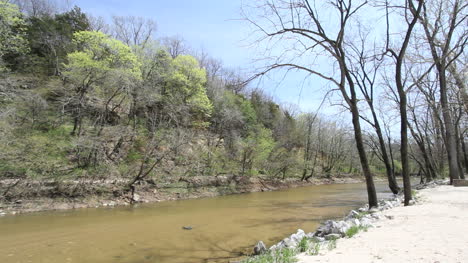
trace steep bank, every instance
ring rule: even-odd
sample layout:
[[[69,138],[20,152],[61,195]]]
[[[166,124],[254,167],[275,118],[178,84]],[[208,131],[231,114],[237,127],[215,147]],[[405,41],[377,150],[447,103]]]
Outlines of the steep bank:
[[[0,192],[2,197],[0,201],[0,215],[51,210],[58,210],[93,207],[130,205],[128,195],[124,190],[129,181],[124,179],[86,180],[26,180],[10,179],[0,181]],[[137,202],[158,202],[162,201],[211,197],[223,195],[276,190],[312,185],[340,183],[356,183],[364,181],[361,176],[340,175],[329,178],[325,177],[312,178],[308,182],[290,178],[285,180],[267,177],[206,176],[184,177],[179,177],[169,181],[158,181],[151,179],[144,181],[137,186],[136,197]]]
[[[468,233],[468,227],[466,223],[468,219],[468,188],[455,188],[451,186],[440,186],[419,191],[421,201],[412,206],[406,207],[401,206],[382,212],[383,220],[379,220],[374,223],[375,227],[369,228],[367,232],[360,232],[356,237],[349,239],[340,239],[336,241],[336,249],[329,251],[325,250],[317,255],[309,255],[303,254],[298,257],[300,262],[304,263],[315,262],[395,262],[395,259],[399,262],[464,262],[468,257],[468,252],[466,248],[468,244],[468,238],[462,233]]]

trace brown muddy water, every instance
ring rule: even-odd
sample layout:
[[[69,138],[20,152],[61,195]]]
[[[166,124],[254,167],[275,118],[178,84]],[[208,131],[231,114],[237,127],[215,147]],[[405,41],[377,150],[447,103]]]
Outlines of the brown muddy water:
[[[281,191],[245,194],[203,199],[175,201],[142,205],[135,207],[85,209],[56,212],[48,212],[0,217],[0,263],[24,263],[28,262],[61,263],[75,262],[122,263],[164,262],[173,263],[227,262],[251,252],[253,246],[258,240],[262,240],[269,246],[300,228],[308,232],[314,231],[321,221],[344,216],[349,210],[365,204],[367,200],[364,184],[337,184],[304,187]],[[381,182],[376,184],[380,199],[390,195],[385,183]],[[183,230],[182,226],[191,226],[193,230]]]

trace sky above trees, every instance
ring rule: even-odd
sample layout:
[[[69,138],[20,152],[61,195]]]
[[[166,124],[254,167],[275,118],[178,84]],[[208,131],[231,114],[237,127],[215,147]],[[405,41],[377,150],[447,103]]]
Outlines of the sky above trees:
[[[121,0],[75,0],[71,3],[78,5],[85,12],[97,16],[101,16],[109,22],[113,15],[122,16],[139,16],[155,20],[157,24],[156,38],[174,36],[181,36],[186,40],[189,46],[199,52],[202,50],[214,58],[222,60],[225,66],[231,68],[239,68],[248,74],[252,73],[255,48],[246,40],[252,32],[248,24],[241,20],[241,6],[248,3],[242,0],[221,1],[217,0],[203,0],[199,1],[185,0],[178,1],[144,0],[133,1]],[[302,74],[290,74],[285,79],[281,73],[266,77],[256,83],[252,83],[252,88],[259,88],[265,90],[281,104],[295,104],[303,111],[316,111],[323,98],[322,94],[327,90],[325,82],[312,79],[305,81]],[[338,109],[324,108],[325,113],[332,114]]]

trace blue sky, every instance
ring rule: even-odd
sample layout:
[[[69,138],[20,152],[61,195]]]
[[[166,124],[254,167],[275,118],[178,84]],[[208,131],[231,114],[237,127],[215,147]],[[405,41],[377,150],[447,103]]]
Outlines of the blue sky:
[[[139,16],[154,19],[159,27],[155,38],[178,35],[182,36],[194,50],[203,49],[213,57],[222,60],[225,66],[229,68],[240,68],[247,72],[251,71],[252,67],[251,63],[255,55],[250,48],[246,47],[247,42],[245,40],[251,31],[245,22],[239,21],[242,0],[179,0],[175,1],[159,0],[76,0],[72,2],[80,7],[84,12],[109,19],[113,15],[123,16],[128,15]],[[325,83],[316,79],[304,82],[302,75],[292,73],[285,79],[279,83],[281,73],[271,74],[270,79],[265,79],[257,85],[275,98],[276,102],[295,104],[303,111],[315,111],[320,103],[326,88],[321,88]],[[330,109],[326,111],[331,113]]]

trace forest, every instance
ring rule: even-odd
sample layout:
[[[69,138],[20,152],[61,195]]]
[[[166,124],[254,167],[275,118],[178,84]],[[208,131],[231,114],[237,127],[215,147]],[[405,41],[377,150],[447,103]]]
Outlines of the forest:
[[[467,84],[467,2],[458,0],[405,1],[393,4],[383,1],[368,2],[332,1],[329,7],[336,17],[334,30],[324,22],[314,6],[307,1],[266,1],[244,8],[243,20],[257,31],[253,43],[268,42],[265,48],[278,51],[279,55],[270,57],[251,74],[232,69],[203,51],[194,50],[182,37],[158,36],[155,19],[132,16],[113,16],[111,21],[85,13],[77,6],[63,11],[41,0],[0,0],[0,179],[30,180],[65,180],[123,178],[133,193],[137,184],[153,177],[163,181],[181,177],[233,175],[239,177],[293,178],[305,181],[315,177],[330,177],[342,174],[353,174],[366,177],[370,206],[377,206],[372,176],[385,176],[393,193],[403,190],[395,178],[402,176],[405,180],[405,204],[411,199],[410,175],[419,176],[426,182],[447,176],[451,179],[463,178],[468,166],[468,156],[466,148],[468,103]],[[347,117],[329,117],[319,111],[303,112],[297,106],[281,104],[251,83],[277,70],[298,70],[327,80]],[[359,11],[375,7],[383,13],[382,26],[378,35],[357,19]],[[309,64],[310,59],[325,57],[333,69],[327,71]],[[269,46],[284,40],[290,49]]]

